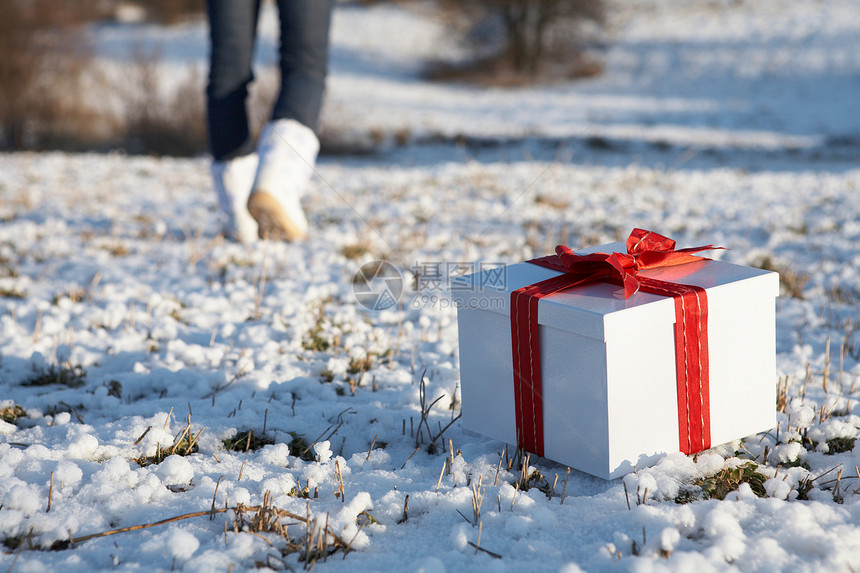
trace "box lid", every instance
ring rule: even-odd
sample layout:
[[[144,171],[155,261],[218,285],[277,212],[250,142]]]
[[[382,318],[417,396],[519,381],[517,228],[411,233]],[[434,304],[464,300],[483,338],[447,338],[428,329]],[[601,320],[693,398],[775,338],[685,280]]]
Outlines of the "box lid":
[[[671,298],[639,291],[625,300],[622,286],[601,282],[595,282],[573,288],[542,299],[538,307],[538,323],[600,340],[607,340],[621,334],[629,334],[662,323],[674,323],[674,304]],[[698,286],[707,289],[709,312],[716,312],[750,302],[778,297],[779,285],[777,273],[715,260],[703,260],[698,262],[641,271],[640,275],[671,282]],[[510,315],[510,294],[515,290],[553,277],[563,273],[537,265],[523,262],[507,266],[502,269],[488,270],[454,279],[451,284],[452,299],[458,307],[485,310],[505,315]],[[625,243],[616,242],[576,251],[581,254],[597,252],[626,252]]]

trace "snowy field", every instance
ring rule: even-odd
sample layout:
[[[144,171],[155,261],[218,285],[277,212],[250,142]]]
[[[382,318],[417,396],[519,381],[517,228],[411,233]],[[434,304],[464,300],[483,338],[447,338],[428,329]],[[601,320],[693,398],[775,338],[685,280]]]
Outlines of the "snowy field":
[[[508,91],[421,82],[421,59],[438,52],[443,23],[423,7],[341,7],[335,15],[332,73],[324,123],[361,137],[407,133],[414,144],[362,157],[323,158],[306,203],[313,233],[305,244],[231,244],[221,239],[207,161],[100,155],[0,154],[0,412],[0,570],[29,571],[222,571],[303,569],[309,554],[317,571],[860,571],[860,448],[854,448],[860,427],[860,163],[860,6],[855,2],[621,2],[606,30],[603,78]],[[551,252],[560,241],[576,247],[618,240],[637,226],[675,237],[680,246],[719,243],[723,260],[781,270],[784,285],[777,305],[778,429],[693,456],[669,455],[653,466],[609,483],[533,456],[528,491],[514,488],[521,471],[505,467],[505,444],[468,432],[456,420],[430,448],[426,428],[418,439],[422,390],[431,406],[426,421],[435,438],[460,413],[456,312],[441,290],[411,289],[412,268],[475,261],[515,262]],[[205,29],[199,22],[165,32],[144,26],[98,30],[104,66],[121,61],[123,33],[172,46],[176,69],[205,58]],[[354,297],[353,276],[363,262],[387,259],[403,272],[405,291],[398,308],[369,312]],[[702,493],[745,473],[747,482],[718,501]],[[256,519],[278,507],[286,535]],[[161,525],[92,538],[86,536],[180,517]],[[472,525],[478,483],[483,489],[479,528]],[[263,23],[264,45],[272,46],[271,13]],[[334,552],[324,560],[317,543]]]

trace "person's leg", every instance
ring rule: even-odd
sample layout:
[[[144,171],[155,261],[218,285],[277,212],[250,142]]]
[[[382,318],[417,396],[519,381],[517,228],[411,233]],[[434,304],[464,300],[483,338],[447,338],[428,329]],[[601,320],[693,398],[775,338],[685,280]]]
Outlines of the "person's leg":
[[[249,84],[253,79],[252,62],[260,0],[207,0],[207,11],[210,27],[210,62],[209,81],[206,92],[210,149],[215,161],[224,161],[253,153],[254,145],[250,135],[246,105]]]
[[[244,242],[254,241],[258,235],[258,225],[248,211],[247,202],[257,170],[258,160],[250,134],[246,102],[249,84],[253,79],[252,62],[260,0],[207,0],[207,13],[210,25],[210,70],[207,88],[207,119],[210,147],[213,158],[211,171],[220,209],[223,215],[224,229],[228,237]]]
[[[280,20],[280,50],[281,90],[273,109],[272,119],[294,119],[312,129],[316,129],[322,103],[328,60],[329,27],[333,0],[278,0]]]
[[[333,0],[278,0],[281,29],[281,91],[273,110],[272,119],[262,131],[258,145],[260,163],[247,208],[259,224],[260,236],[274,239],[301,240],[306,236],[308,224],[301,206],[300,200],[310,180],[319,149],[319,141],[315,133],[322,101],[327,65],[329,25]]]

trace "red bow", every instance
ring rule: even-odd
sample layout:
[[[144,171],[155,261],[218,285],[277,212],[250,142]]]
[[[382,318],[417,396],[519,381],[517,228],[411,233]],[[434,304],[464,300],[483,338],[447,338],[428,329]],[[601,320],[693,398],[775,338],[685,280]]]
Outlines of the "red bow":
[[[635,228],[626,241],[627,253],[596,253],[585,255],[578,254],[567,246],[562,245],[556,246],[556,254],[528,261],[529,262],[564,272],[577,274],[576,284],[616,278],[621,280],[624,288],[625,299],[638,292],[642,283],[637,275],[640,270],[683,264],[703,259],[691,253],[723,248],[711,245],[675,250],[676,241],[651,231]],[[566,289],[574,285],[569,283]]]
[[[679,430],[679,449],[687,454],[710,448],[709,390],[708,385],[707,300],[705,289],[638,276],[640,270],[677,265],[704,260],[691,253],[720,248],[711,245],[675,250],[675,241],[653,232],[636,228],[627,239],[627,253],[599,253],[580,255],[562,244],[555,248],[557,254],[527,261],[565,273],[511,292],[511,326],[518,446],[543,456],[543,427],[538,309],[540,299],[575,286],[596,281],[621,282],[626,299],[640,290],[674,298],[675,304],[675,335]]]

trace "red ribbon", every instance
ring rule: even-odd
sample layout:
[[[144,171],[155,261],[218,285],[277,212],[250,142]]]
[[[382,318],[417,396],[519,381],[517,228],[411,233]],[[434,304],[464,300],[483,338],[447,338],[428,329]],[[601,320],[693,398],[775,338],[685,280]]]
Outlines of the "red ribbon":
[[[627,253],[597,253],[581,256],[562,244],[556,248],[556,254],[527,261],[565,273],[511,292],[511,323],[517,436],[519,446],[540,456],[544,456],[543,414],[538,314],[538,303],[540,299],[578,285],[598,281],[621,283],[626,299],[638,291],[673,297],[675,305],[675,336],[679,437],[679,449],[687,455],[710,448],[709,376],[707,326],[707,299],[705,289],[697,286],[677,284],[637,275],[640,270],[683,264],[704,259],[691,253],[718,248],[711,245],[676,250],[674,240],[646,230],[634,229],[627,240]]]

